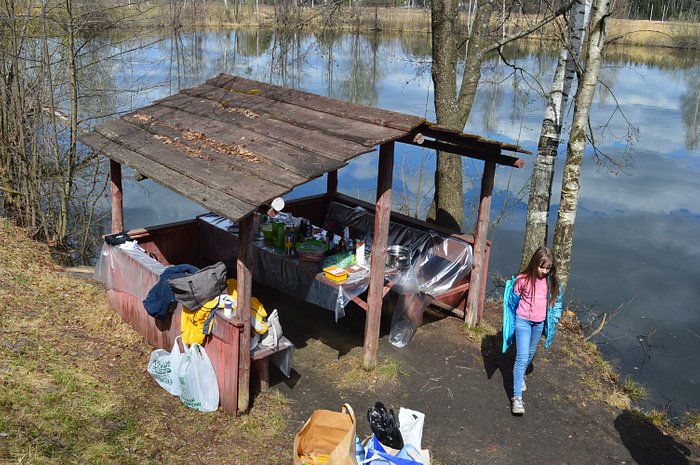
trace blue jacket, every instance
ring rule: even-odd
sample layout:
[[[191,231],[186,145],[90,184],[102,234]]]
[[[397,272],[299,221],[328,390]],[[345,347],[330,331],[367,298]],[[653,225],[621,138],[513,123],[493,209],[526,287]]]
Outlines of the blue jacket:
[[[165,320],[170,306],[176,300],[174,294],[167,281],[169,279],[184,276],[198,271],[198,268],[188,264],[181,265],[173,265],[166,268],[160,276],[159,281],[152,287],[143,303],[146,310],[151,316],[160,320]]]
[[[521,297],[515,293],[514,288],[517,277],[513,275],[511,279],[507,281],[504,292],[503,305],[503,341],[502,352],[506,352],[507,349],[513,341],[516,311]],[[546,308],[546,318],[543,333],[545,337],[545,349],[551,345],[556,330],[556,326],[562,314],[562,291],[560,290],[554,305]],[[550,287],[548,277],[548,288]]]

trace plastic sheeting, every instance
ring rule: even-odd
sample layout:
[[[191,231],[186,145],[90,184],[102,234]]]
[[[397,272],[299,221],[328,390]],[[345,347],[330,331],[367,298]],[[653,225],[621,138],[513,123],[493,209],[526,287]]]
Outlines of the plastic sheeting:
[[[117,246],[103,244],[101,252],[95,267],[94,279],[103,282],[108,289],[127,293],[140,299],[144,300],[153,286],[158,282],[160,274],[168,267],[150,256],[133,241]],[[288,378],[291,374],[294,346],[290,341],[283,337],[285,343],[280,343],[280,349],[270,357],[270,361],[282,371]],[[222,223],[227,228],[231,223]]]
[[[412,251],[411,266],[405,270],[387,270],[386,279],[392,286],[392,291],[397,294],[392,322],[392,342],[398,345],[406,345],[422,322],[423,311],[435,297],[464,282],[469,276],[472,265],[472,246],[465,241],[429,230],[420,229],[392,222],[389,229],[389,244],[408,246]],[[351,300],[367,291],[369,283],[368,273],[351,276],[343,283],[331,283],[319,277],[320,267],[319,263],[305,262],[295,257],[284,256],[282,250],[267,243],[257,242],[253,248],[253,278],[291,295],[334,312],[336,321],[345,315],[345,308]],[[231,231],[232,224],[224,218],[210,214],[200,217],[204,226],[200,232],[200,245],[210,259],[228,262],[234,261],[238,238]],[[324,227],[332,226],[334,232],[339,233],[347,226],[352,239],[365,239],[367,248],[371,248],[374,225],[374,215],[361,207],[354,208],[337,202],[330,202]]]
[[[103,282],[108,289],[124,292],[144,300],[150,290],[157,282],[161,273],[165,270],[166,266],[151,257],[137,245],[136,240],[117,246],[103,245],[95,267],[94,279]]]
[[[399,295],[395,301],[390,334],[390,343],[400,347],[408,343],[421,323],[424,309],[438,296],[463,282],[470,274],[472,266],[472,246],[459,238],[449,237],[434,231],[420,229],[393,222],[389,226],[388,245],[404,245],[412,250],[411,267],[388,276],[386,280],[393,284],[391,291]],[[352,207],[336,202],[330,202],[325,223],[349,228],[351,237],[365,239],[367,246],[371,248],[374,223],[374,215],[361,207]],[[354,287],[353,292],[359,294],[365,291]]]

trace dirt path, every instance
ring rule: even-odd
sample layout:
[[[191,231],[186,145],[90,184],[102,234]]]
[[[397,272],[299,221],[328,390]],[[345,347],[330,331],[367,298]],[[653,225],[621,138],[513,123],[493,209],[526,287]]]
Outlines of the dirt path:
[[[292,378],[288,380],[273,370],[273,386],[291,400],[290,435],[299,429],[314,409],[323,408],[338,410],[345,401],[352,405],[358,417],[358,433],[362,438],[372,434],[365,413],[378,400],[397,411],[400,406],[424,412],[426,416],[423,446],[431,449],[435,464],[450,465],[479,464],[612,463],[669,464],[699,463],[699,452],[674,440],[628,411],[616,411],[600,400],[593,399],[585,380],[597,371],[589,362],[580,362],[567,347],[574,342],[572,335],[558,334],[551,349],[540,350],[528,379],[528,390],[524,396],[527,413],[521,417],[511,416],[509,400],[514,353],[501,354],[501,333],[485,337],[481,343],[468,340],[460,320],[432,314],[407,347],[397,348],[388,343],[388,336],[383,332],[380,345],[380,364],[387,359],[397,362],[401,368],[394,384],[374,385],[370,379],[362,380],[362,372],[356,368],[362,355],[363,312],[356,308],[336,324],[331,312],[280,297],[271,292],[266,297],[266,306],[279,308],[285,334],[297,347]],[[497,315],[498,309],[490,308],[488,314]]]

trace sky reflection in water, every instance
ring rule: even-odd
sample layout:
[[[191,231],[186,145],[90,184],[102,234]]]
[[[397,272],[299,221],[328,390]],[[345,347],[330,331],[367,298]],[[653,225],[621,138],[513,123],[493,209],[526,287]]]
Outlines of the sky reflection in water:
[[[647,385],[657,406],[671,400],[673,410],[697,409],[700,367],[695,356],[700,350],[700,208],[700,153],[697,147],[698,125],[689,127],[680,108],[700,99],[700,57],[684,57],[683,64],[676,64],[667,56],[652,56],[646,50],[648,64],[636,64],[623,52],[609,59],[600,77],[615,95],[598,91],[591,117],[600,149],[625,166],[613,169],[596,164],[589,151],[584,161],[568,298],[605,312],[629,302],[598,339],[605,353],[614,359],[623,373]],[[240,34],[237,51],[235,33],[204,34],[197,41],[191,36],[182,36],[181,87],[196,85],[223,71],[347,100],[434,119],[430,73],[425,64],[429,50],[417,43],[388,38],[373,42],[366,37],[341,36],[335,44],[332,57],[322,55],[309,38],[298,53],[304,63],[296,67],[290,59],[283,73],[270,60],[271,35],[260,40],[253,34]],[[542,104],[531,78],[508,79],[511,70],[495,61],[486,66],[467,131],[518,144],[535,152],[543,113]],[[534,156],[526,156],[526,170],[498,167],[492,219],[507,202],[505,218],[495,229],[490,271],[507,275],[516,271],[521,250],[527,198],[519,193],[531,174]],[[173,221],[201,213],[201,208],[148,182],[135,189],[130,181],[124,189],[127,227]],[[400,145],[396,149],[394,201],[424,215],[432,192],[433,152]],[[158,89],[142,93],[129,102],[133,109],[176,91],[178,83],[171,81],[174,72],[168,68],[169,41],[145,50],[142,65],[119,76],[124,87],[130,87],[129,78],[150,70],[145,87],[159,83]],[[374,196],[376,156],[370,154],[358,158],[339,175],[340,191],[368,200]],[[535,58],[532,51],[512,50],[510,59],[549,85],[555,57],[551,54]],[[639,129],[639,140],[632,145],[631,158],[624,158],[628,126],[620,112],[614,112],[616,101],[625,117]],[[554,182],[553,201],[558,204],[565,148],[563,144]],[[322,179],[294,191],[292,197],[320,192],[326,187]],[[468,182],[481,176],[481,163],[466,164]],[[465,201],[473,205],[476,190],[468,189]],[[420,51],[408,56],[406,50]]]

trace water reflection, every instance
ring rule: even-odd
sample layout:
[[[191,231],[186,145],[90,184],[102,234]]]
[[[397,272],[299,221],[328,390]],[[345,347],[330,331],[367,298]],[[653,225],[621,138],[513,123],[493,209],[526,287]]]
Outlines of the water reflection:
[[[607,312],[632,300],[599,339],[606,353],[620,365],[622,372],[648,385],[657,404],[670,399],[676,408],[698,407],[695,353],[700,349],[700,291],[698,287],[700,246],[690,238],[700,237],[699,179],[698,126],[700,99],[700,57],[687,52],[677,56],[664,50],[610,48],[602,78],[608,91],[599,93],[591,117],[599,147],[616,160],[632,153],[625,170],[612,171],[595,164],[589,154],[583,165],[582,184],[569,297]],[[129,111],[185,87],[196,85],[223,71],[347,100],[413,114],[434,120],[429,61],[430,47],[425,35],[362,35],[331,33],[281,35],[268,31],[247,30],[180,34],[113,59],[110,78],[125,92],[91,103]],[[539,43],[531,42],[505,48],[503,61],[495,56],[486,65],[467,130],[536,150],[543,113],[542,88],[549,85],[557,55]],[[510,275],[519,262],[526,208],[525,191],[533,164],[529,157],[526,170],[497,169],[493,218],[502,213],[494,239],[491,270]],[[434,153],[414,147],[397,146],[394,180],[396,208],[423,217],[432,196]],[[126,227],[179,220],[197,214],[202,209],[148,183],[137,184],[127,176],[124,201]],[[367,200],[374,196],[376,157],[367,154],[351,163],[339,178],[339,190]],[[465,201],[468,207],[475,206],[481,163],[465,163]],[[323,178],[292,193],[298,195],[320,192],[325,186]],[[639,138],[628,150],[629,121],[640,129]],[[558,201],[562,166],[555,173],[553,200]]]

